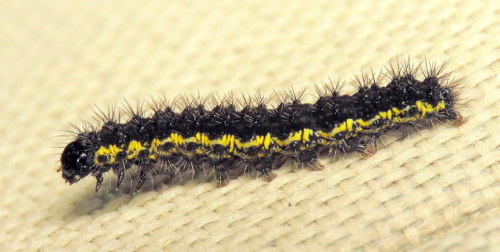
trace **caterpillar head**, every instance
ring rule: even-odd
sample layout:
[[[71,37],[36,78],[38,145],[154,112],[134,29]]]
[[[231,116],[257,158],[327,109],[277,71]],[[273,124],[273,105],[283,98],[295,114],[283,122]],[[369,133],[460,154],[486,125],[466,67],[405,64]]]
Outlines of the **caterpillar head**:
[[[90,174],[93,166],[93,152],[87,140],[77,139],[66,146],[62,154],[60,159],[62,166],[62,176],[68,183],[72,184],[76,182]]]

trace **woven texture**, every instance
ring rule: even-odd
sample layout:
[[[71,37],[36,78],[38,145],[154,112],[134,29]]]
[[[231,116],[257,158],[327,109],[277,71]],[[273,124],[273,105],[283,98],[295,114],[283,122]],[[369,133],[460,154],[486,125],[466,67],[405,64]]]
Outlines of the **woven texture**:
[[[500,68],[500,5],[498,1],[314,1],[117,1],[17,1],[1,0],[0,6],[0,130],[2,136],[0,180],[0,250],[91,251],[133,250],[210,251],[235,250],[241,251],[326,250],[350,251],[394,250],[439,251],[500,250],[500,132],[500,87],[498,75]],[[300,89],[338,78],[349,80],[362,69],[377,71],[396,59],[408,55],[417,60],[449,61],[448,69],[463,78],[464,124],[458,127],[438,126],[401,140],[388,138],[376,154],[368,158],[352,154],[332,162],[327,157],[320,160],[325,167],[322,171],[294,170],[289,166],[277,171],[278,177],[270,183],[248,176],[238,178],[225,187],[217,188],[215,182],[191,181],[147,189],[133,197],[121,192],[94,193],[95,179],[88,178],[70,187],[64,183],[57,170],[61,147],[70,139],[57,137],[76,124],[92,119],[92,104],[102,108],[122,102],[124,98],[134,103],[163,92],[170,99],[181,93],[193,94],[259,92],[268,95],[291,86]]]

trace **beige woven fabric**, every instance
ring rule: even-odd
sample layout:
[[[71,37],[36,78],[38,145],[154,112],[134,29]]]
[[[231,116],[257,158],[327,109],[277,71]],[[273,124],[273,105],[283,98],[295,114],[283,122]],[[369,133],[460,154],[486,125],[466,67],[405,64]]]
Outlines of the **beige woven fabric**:
[[[91,251],[133,250],[208,251],[236,250],[240,251],[329,250],[350,251],[441,250],[500,250],[500,132],[500,88],[498,74],[500,70],[500,5],[498,1],[284,1],[89,1],[17,1],[1,0],[0,5],[0,158],[2,165],[0,171],[0,250]],[[326,169],[319,171],[280,169],[276,179],[270,183],[248,176],[238,178],[225,187],[217,188],[215,182],[192,181],[146,190],[132,198],[121,192],[93,193],[95,181],[89,178],[69,187],[56,171],[60,148],[70,139],[54,137],[92,117],[91,104],[105,109],[124,100],[145,100],[163,91],[169,99],[180,93],[194,94],[254,92],[258,90],[266,95],[293,85],[296,89],[307,87],[339,77],[348,80],[361,69],[378,71],[399,56],[408,55],[417,61],[425,58],[439,62],[449,59],[448,69],[465,78],[462,98],[467,99],[461,112],[467,121],[459,128],[439,126],[401,140],[389,138],[373,157],[346,156],[333,163],[327,158],[320,159]]]

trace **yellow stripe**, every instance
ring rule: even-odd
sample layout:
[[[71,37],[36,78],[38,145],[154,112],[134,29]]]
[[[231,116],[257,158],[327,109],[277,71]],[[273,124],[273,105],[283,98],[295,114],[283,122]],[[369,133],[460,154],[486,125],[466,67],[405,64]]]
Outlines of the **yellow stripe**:
[[[137,156],[141,150],[145,149],[141,143],[138,141],[134,140],[130,142],[127,149],[127,159],[132,159],[136,157],[138,157]]]
[[[446,103],[442,101],[433,106],[429,103],[420,101],[416,101],[414,105],[400,109],[395,107],[388,110],[380,112],[372,118],[367,120],[350,118],[338,124],[329,131],[315,130],[307,128],[294,132],[291,132],[286,139],[282,140],[270,133],[255,136],[248,141],[243,141],[234,135],[226,134],[214,139],[210,139],[207,133],[198,132],[192,137],[186,138],[179,133],[173,132],[165,139],[154,138],[150,143],[144,143],[134,140],[123,146],[112,145],[99,147],[95,154],[94,162],[99,165],[112,164],[116,162],[116,156],[125,148],[127,154],[126,158],[130,160],[136,158],[140,151],[148,149],[150,153],[149,158],[156,159],[160,156],[166,156],[178,153],[188,156],[192,156],[195,154],[204,154],[209,148],[218,144],[226,147],[228,153],[220,156],[216,155],[210,156],[225,157],[229,157],[232,155],[240,156],[245,159],[253,158],[248,156],[243,152],[252,147],[259,147],[263,150],[270,150],[284,153],[283,149],[295,142],[309,143],[301,147],[301,149],[313,148],[316,145],[331,146],[339,143],[333,138],[338,134],[343,132],[348,133],[346,137],[354,137],[361,133],[375,133],[383,129],[399,123],[404,123],[417,120],[425,117],[427,113],[437,112],[446,108]],[[194,143],[200,146],[192,151],[184,151],[183,146],[187,143]],[[175,147],[167,151],[161,151],[157,148],[166,143],[172,143]],[[380,119],[383,120],[382,126],[375,128],[371,127],[375,121]],[[412,108],[416,108],[418,113],[414,115],[403,115]],[[98,163],[98,156],[107,156],[107,161],[103,163]],[[265,152],[259,152],[257,156],[266,156]],[[311,141],[311,136],[315,136],[317,140]]]
[[[314,134],[313,130],[309,129],[308,130],[307,128],[303,130],[304,134],[303,135],[302,141],[305,142],[310,142],[310,136]]]
[[[119,152],[123,150],[118,147],[119,146],[113,145],[107,146],[109,147],[101,146],[95,153],[94,162],[97,164],[102,165],[107,164],[111,164],[115,162],[116,162],[116,157]],[[106,156],[107,158],[107,162],[102,163],[98,161],[98,157],[101,156]]]

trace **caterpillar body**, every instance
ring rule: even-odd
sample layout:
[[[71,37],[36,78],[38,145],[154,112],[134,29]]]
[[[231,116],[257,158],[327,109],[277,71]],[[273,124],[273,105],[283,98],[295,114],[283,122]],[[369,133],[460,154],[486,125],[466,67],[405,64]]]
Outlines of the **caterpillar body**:
[[[238,103],[228,98],[216,103],[210,109],[201,102],[185,102],[179,110],[173,105],[157,102],[152,114],[147,116],[137,111],[130,110],[130,117],[126,122],[122,122],[112,115],[108,116],[102,115],[102,124],[78,132],[74,140],[66,146],[61,156],[62,176],[70,185],[89,175],[97,179],[96,192],[103,182],[103,174],[111,170],[117,175],[117,187],[122,183],[125,172],[135,165],[139,177],[135,187],[136,191],[142,187],[148,175],[159,172],[173,174],[189,169],[215,172],[217,179],[222,185],[229,180],[231,171],[244,167],[245,172],[256,171],[269,179],[273,178],[272,170],[278,168],[288,159],[307,166],[319,167],[317,160],[319,155],[337,152],[345,153],[364,150],[383,134],[392,130],[400,130],[404,127],[428,127],[434,122],[453,122],[461,118],[456,109],[459,82],[451,78],[449,73],[443,73],[444,65],[440,66],[426,62],[415,67],[407,62],[388,67],[384,73],[367,75],[357,78],[358,89],[353,95],[341,94],[337,84],[327,85],[318,92],[318,97],[314,103],[303,102],[299,93],[291,92],[270,108],[266,99],[259,96],[252,99],[245,97]],[[387,80],[387,85],[382,84],[382,80]],[[416,79],[421,75],[421,80]]]

